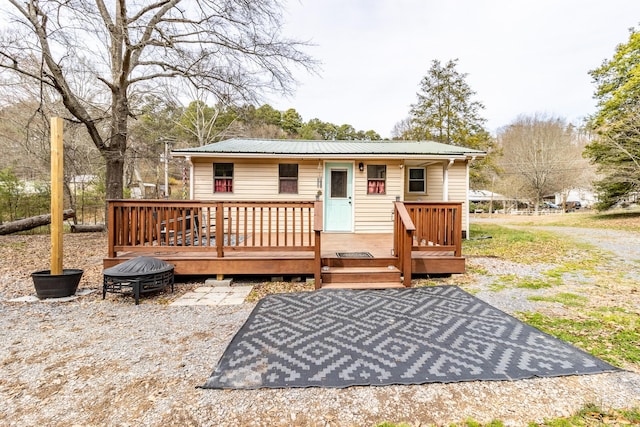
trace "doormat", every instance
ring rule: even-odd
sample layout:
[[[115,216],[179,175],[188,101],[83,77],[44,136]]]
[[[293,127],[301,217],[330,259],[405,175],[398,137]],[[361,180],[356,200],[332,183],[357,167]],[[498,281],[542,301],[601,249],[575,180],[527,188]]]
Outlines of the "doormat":
[[[340,258],[374,258],[372,254],[368,252],[337,252],[336,255]]]
[[[538,330],[493,307],[455,286],[439,286],[415,288],[374,290],[342,290],[328,289],[309,292],[269,295],[259,302],[241,329],[234,337],[203,388],[230,389],[282,388],[291,387],[345,387],[361,385],[420,384],[437,382],[442,383],[478,380],[515,380],[524,378],[590,374],[619,370],[614,367],[560,340]]]

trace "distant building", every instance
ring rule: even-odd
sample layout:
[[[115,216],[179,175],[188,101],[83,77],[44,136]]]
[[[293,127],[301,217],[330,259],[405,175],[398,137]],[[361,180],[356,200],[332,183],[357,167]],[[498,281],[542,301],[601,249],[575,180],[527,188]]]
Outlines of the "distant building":
[[[156,198],[157,194],[156,189],[156,185],[151,183],[142,183],[142,188],[144,189],[144,193],[140,186],[132,186],[130,189],[130,198],[135,199],[152,199]]]
[[[575,206],[575,202],[579,202],[579,205],[584,208],[591,208],[597,201],[597,195],[590,189],[577,188],[575,189],[571,189],[568,193],[566,199],[564,202]],[[554,196],[555,205],[562,206],[563,202],[563,195],[557,192]]]
[[[70,188],[72,192],[76,193],[79,191],[85,191],[93,189],[96,184],[97,184],[99,179],[97,175],[89,174],[84,174],[82,175],[76,175],[71,178],[70,184]]]

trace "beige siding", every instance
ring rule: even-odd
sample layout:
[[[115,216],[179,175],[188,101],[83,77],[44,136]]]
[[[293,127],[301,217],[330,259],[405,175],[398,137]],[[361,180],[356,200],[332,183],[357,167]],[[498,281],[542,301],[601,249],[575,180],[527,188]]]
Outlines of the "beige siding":
[[[409,201],[442,201],[443,195],[443,163],[437,163],[426,166],[426,177],[427,181],[426,186],[426,194],[414,193],[410,193],[406,192],[404,195],[404,200]],[[408,167],[404,169],[404,174],[403,178],[405,182],[405,188],[408,188],[408,177],[409,169]]]
[[[467,181],[466,162],[456,162],[449,168],[449,201],[456,202],[462,202],[462,229],[468,232],[468,216],[466,213],[468,212],[467,197]]]
[[[194,193],[192,199],[199,200],[213,200],[213,175],[212,164],[209,162],[204,162],[194,159],[193,164],[194,174],[193,172],[194,180],[193,186],[194,188]]]
[[[194,199],[203,200],[274,201],[308,201],[315,200],[318,180],[324,169],[323,164],[319,169],[317,160],[301,160],[226,159],[222,162],[234,164],[233,193],[213,193],[213,160],[205,159],[194,159]],[[426,194],[409,194],[405,190],[408,186],[408,168],[401,168],[402,161],[369,161],[363,160],[363,164],[387,164],[386,195],[368,195],[366,168],[364,172],[358,171],[357,162],[354,166],[354,231],[360,233],[389,233],[393,231],[393,202],[398,198],[408,201],[443,201],[443,162],[426,166],[427,188]],[[463,207],[463,229],[468,231],[468,215],[464,214],[469,209],[466,203],[467,193],[466,162],[456,162],[449,168],[449,201],[464,202]],[[299,163],[298,194],[278,194],[278,163]]]
[[[315,200],[318,171],[316,162],[299,162],[298,177],[298,194],[279,194],[279,163],[296,163],[296,161],[268,161],[248,159],[225,159],[222,163],[234,163],[233,193],[213,193],[213,161],[194,161],[194,175],[195,179],[194,198],[200,200],[241,201],[311,201]],[[249,236],[255,233],[254,218],[258,229],[261,221],[266,225],[270,217],[273,224],[279,223],[278,231],[283,232],[286,226],[290,230],[293,223],[295,231],[300,231],[301,223],[307,231],[309,227],[309,217],[299,211],[294,212],[285,210],[257,212],[254,217],[252,213],[233,208],[225,213],[225,217],[232,220],[233,230],[238,230],[241,235],[246,225]]]
[[[316,161],[267,161],[256,159],[226,159],[222,162],[234,164],[233,193],[213,193],[213,161],[194,162],[194,177],[195,186],[194,193],[195,199],[204,200],[273,201],[281,200],[286,201],[310,201],[315,200],[317,178],[319,173]],[[298,194],[280,194],[278,180],[278,163],[299,163],[298,178]]]
[[[443,164],[433,164],[428,167],[427,172],[427,197],[425,201],[443,201]]]
[[[356,233],[389,233],[393,232],[393,203],[398,196],[401,200],[404,189],[403,171],[400,167],[401,161],[391,161],[387,162],[375,161],[368,162],[364,161],[365,165],[370,164],[383,164],[387,165],[385,191],[385,195],[371,195],[367,194],[367,179],[366,166],[364,172],[358,171],[356,166],[355,173],[354,204],[354,215],[355,219],[354,228]]]
[[[463,203],[463,230],[468,230],[468,215],[465,213],[468,211],[467,198],[468,186],[467,181],[466,162],[457,161],[449,168],[448,175],[448,181],[449,201]],[[408,201],[443,201],[443,169],[446,163],[442,162],[427,166],[427,194],[406,193],[404,199]],[[406,189],[408,187],[408,167],[404,177]]]

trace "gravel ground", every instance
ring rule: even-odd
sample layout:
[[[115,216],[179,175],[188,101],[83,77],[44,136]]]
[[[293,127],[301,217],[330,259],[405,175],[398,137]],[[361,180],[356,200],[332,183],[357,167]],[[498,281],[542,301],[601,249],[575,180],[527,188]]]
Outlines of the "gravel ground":
[[[0,236],[0,327],[2,334],[0,349],[0,399],[3,403],[0,425],[17,426],[102,426],[158,426],[163,425],[224,426],[368,426],[387,421],[413,425],[446,425],[472,418],[484,424],[498,418],[508,425],[524,425],[553,417],[567,416],[591,402],[605,408],[640,407],[640,374],[638,370],[596,375],[535,379],[507,382],[476,382],[403,386],[232,391],[199,389],[210,374],[227,345],[254,307],[252,303],[225,307],[169,306],[168,302],[199,284],[198,280],[178,284],[176,293],[146,298],[136,307],[131,298],[109,296],[103,301],[98,291],[101,281],[101,259],[106,250],[105,237],[99,235],[65,235],[65,267],[86,269],[80,287],[96,292],[67,303],[50,302],[18,303],[7,300],[34,293],[28,272],[45,268],[48,261],[48,240],[41,236]],[[465,288],[507,312],[533,309],[526,290],[490,291],[490,277],[474,273],[467,279]],[[538,274],[546,267],[519,265],[492,258],[474,258],[469,262],[497,275],[502,271],[532,275]],[[613,248],[629,246],[617,235]],[[640,237],[634,234],[630,240],[640,251]],[[589,230],[590,242],[594,242],[594,232]]]

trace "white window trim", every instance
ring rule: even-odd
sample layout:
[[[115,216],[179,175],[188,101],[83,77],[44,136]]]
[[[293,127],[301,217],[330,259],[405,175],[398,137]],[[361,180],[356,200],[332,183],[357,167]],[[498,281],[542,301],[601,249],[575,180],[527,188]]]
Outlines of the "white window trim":
[[[278,163],[278,194],[299,194],[299,183],[300,165],[296,163]],[[296,171],[296,177],[284,177],[280,175],[280,165],[293,165],[297,166]],[[296,181],[296,192],[282,192],[280,187],[282,180],[287,181]]]
[[[407,167],[407,192],[411,194],[426,194],[427,192],[427,171],[426,167]],[[422,191],[411,191],[410,189],[411,185],[409,184],[413,181],[419,181],[417,180],[412,180],[411,177],[411,170],[415,170],[413,169],[418,169],[423,170],[424,174],[424,178],[422,181],[424,190]]]
[[[235,163],[229,162],[214,162],[212,166],[213,180],[213,194],[233,194],[235,190],[235,177],[236,167]],[[232,173],[231,177],[216,177],[215,172],[215,164],[232,164]],[[226,179],[231,178],[232,187],[232,191],[216,191],[216,179]]]
[[[367,185],[366,194],[368,196],[384,196],[387,194],[388,180],[388,164],[371,164],[365,166],[366,180]],[[385,178],[369,178],[368,174],[369,166],[383,166],[384,168]],[[368,189],[369,183],[371,181],[384,182],[384,193],[370,193]]]

